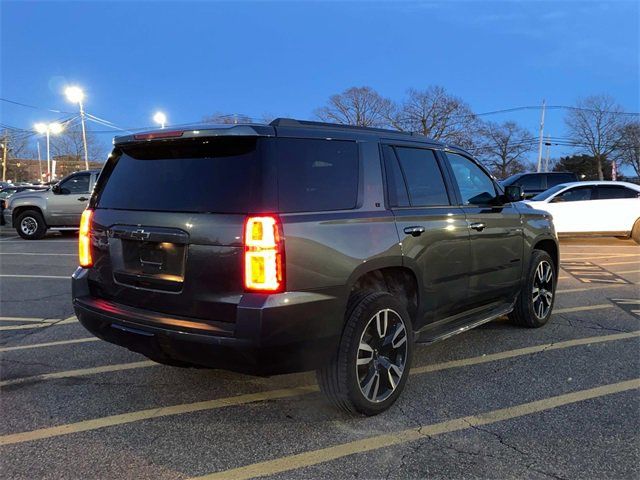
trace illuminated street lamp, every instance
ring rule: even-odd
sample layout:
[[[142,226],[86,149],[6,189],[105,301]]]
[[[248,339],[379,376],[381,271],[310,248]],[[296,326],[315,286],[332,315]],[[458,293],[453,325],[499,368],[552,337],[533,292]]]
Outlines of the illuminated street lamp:
[[[44,123],[38,123],[34,125],[34,128],[38,133],[47,135],[46,136],[47,166],[47,180],[50,181],[51,179],[51,171],[50,148],[50,135],[52,134],[56,135],[62,132],[63,128],[62,124],[57,122],[53,122],[48,124]]]
[[[88,158],[88,152],[86,136],[85,121],[85,113],[83,107],[84,93],[79,87],[75,86],[70,86],[65,89],[65,95],[68,101],[72,103],[77,103],[79,106],[81,121],[83,140],[84,153],[85,163],[85,169],[88,170],[89,169]]]
[[[156,112],[153,118],[153,119],[156,123],[160,124],[161,128],[164,130],[167,119],[166,115],[162,112],[158,111],[159,112]]]

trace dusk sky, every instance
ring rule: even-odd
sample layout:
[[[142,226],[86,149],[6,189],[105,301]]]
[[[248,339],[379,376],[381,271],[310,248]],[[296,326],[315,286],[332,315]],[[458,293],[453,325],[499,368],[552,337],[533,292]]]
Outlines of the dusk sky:
[[[352,86],[371,86],[385,96],[400,101],[407,89],[439,85],[468,102],[476,113],[522,106],[539,105],[544,97],[550,105],[572,105],[578,97],[602,93],[610,94],[628,111],[639,112],[640,2],[521,1],[517,2],[205,2],[2,2],[1,30],[2,98],[54,110],[73,111],[74,106],[66,102],[61,92],[66,84],[78,84],[86,90],[86,111],[128,129],[152,125],[151,115],[159,109],[167,113],[170,125],[197,121],[214,112],[239,113],[259,118],[264,115],[312,118],[314,109],[324,104],[329,96]],[[0,102],[2,123],[26,129],[38,122],[69,116]],[[539,111],[531,110],[484,117],[495,121],[516,120],[537,135]],[[562,110],[551,110],[547,117],[547,132],[554,136],[565,136]],[[90,129],[101,132],[106,154],[111,135],[104,126],[90,124]],[[551,156],[569,152],[556,147]]]

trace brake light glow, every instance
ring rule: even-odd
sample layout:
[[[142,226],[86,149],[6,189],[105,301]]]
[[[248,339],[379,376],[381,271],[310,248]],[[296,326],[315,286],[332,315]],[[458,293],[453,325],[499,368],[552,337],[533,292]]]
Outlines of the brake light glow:
[[[184,133],[184,131],[165,131],[161,132],[157,132],[140,134],[135,134],[134,137],[135,140],[151,140],[155,139],[168,138],[181,137]]]
[[[265,216],[251,216],[246,219],[244,233],[244,244],[245,248],[244,259],[244,282],[246,290],[260,292],[276,292],[284,290],[284,245],[282,235],[282,229],[279,219],[275,216],[267,215]]]
[[[90,233],[93,211],[88,209],[87,209],[82,213],[79,232],[79,263],[81,267],[88,268],[93,265],[93,261],[91,252]]]

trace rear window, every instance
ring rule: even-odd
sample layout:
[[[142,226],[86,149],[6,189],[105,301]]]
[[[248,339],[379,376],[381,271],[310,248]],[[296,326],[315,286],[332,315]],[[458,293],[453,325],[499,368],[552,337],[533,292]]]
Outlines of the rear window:
[[[97,201],[99,208],[133,210],[183,212],[247,213],[256,210],[258,206],[263,204],[263,177],[257,139],[253,137],[223,137],[219,138],[150,143],[123,147],[105,167],[103,188]]]
[[[131,210],[205,213],[254,213],[263,211],[298,212],[351,209],[357,205],[359,169],[358,150],[356,142],[319,139],[236,137],[213,138],[138,144],[117,149],[99,179],[97,208]]]
[[[547,187],[549,188],[563,183],[567,183],[576,181],[577,177],[573,174],[569,173],[562,173],[558,174],[547,174]]]

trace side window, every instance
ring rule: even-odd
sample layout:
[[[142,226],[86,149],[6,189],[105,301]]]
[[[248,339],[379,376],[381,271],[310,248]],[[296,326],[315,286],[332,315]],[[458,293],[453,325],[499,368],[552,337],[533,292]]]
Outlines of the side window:
[[[391,207],[406,207],[410,205],[404,177],[400,168],[393,148],[387,145],[383,145],[383,152],[387,185],[389,202]]]
[[[596,187],[597,191],[597,199],[601,200],[612,199],[620,199],[637,198],[640,196],[640,192],[637,192],[625,187],[621,186],[607,186],[601,185]]]
[[[496,196],[495,186],[491,179],[482,169],[469,159],[460,155],[452,153],[447,153],[447,157],[450,163],[462,197],[463,204],[468,205],[485,205],[491,202]]]
[[[588,186],[584,186],[582,187],[576,187],[566,190],[558,195],[552,199],[552,202],[563,202],[584,201],[592,199],[592,187]]]
[[[557,185],[564,183],[572,182],[576,180],[575,177],[570,174],[548,174],[547,177],[547,189]]]
[[[543,181],[542,175],[531,174],[529,175],[525,175],[518,180],[517,182],[522,188],[525,192],[528,190],[543,190],[542,179]]]
[[[75,175],[67,179],[60,184],[61,192],[65,194],[78,194],[89,193],[90,178],[90,174],[78,174],[80,175]]]
[[[284,212],[295,212],[352,209],[357,205],[359,173],[358,147],[356,142],[318,139],[281,138],[277,140],[278,184],[279,208]]]
[[[396,147],[395,149],[407,186],[409,194],[409,198],[411,206],[438,206],[450,204],[442,174],[438,165],[434,152],[430,150],[414,148]]]

